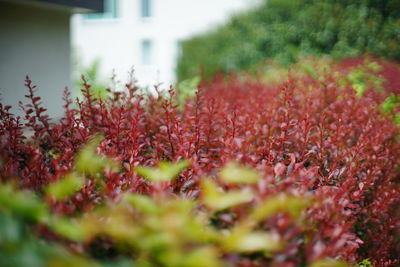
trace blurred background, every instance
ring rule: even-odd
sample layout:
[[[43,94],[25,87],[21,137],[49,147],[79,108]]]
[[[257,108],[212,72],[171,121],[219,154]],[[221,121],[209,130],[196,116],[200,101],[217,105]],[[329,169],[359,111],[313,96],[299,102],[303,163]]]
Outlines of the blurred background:
[[[54,118],[62,115],[62,94],[65,86],[70,88],[74,95],[78,95],[82,74],[87,76],[94,90],[100,93],[109,86],[112,76],[116,74],[118,80],[126,81],[129,72],[133,67],[139,86],[148,87],[161,83],[167,88],[176,81],[177,60],[182,50],[181,45],[183,41],[197,34],[203,33],[225,23],[232,15],[255,6],[259,0],[94,0],[0,0],[0,86],[2,102],[13,107],[13,112],[20,115],[24,114],[18,108],[18,102],[23,99],[27,91],[24,85],[25,76],[29,75],[38,87],[38,93]]]
[[[160,81],[168,86],[176,81],[177,60],[180,53],[182,42],[193,36],[220,26],[233,15],[254,6],[259,0],[125,0],[104,0],[104,12],[91,14],[80,14],[72,16],[72,46],[77,66],[76,70],[79,74],[87,68],[97,70],[98,75],[103,78],[109,78],[114,70],[118,77],[125,77],[128,70],[134,67],[139,84],[143,86],[151,86]]]
[[[126,81],[129,71],[133,68],[139,86],[150,88],[159,82],[164,90],[177,82],[194,86],[200,79],[210,79],[218,73],[260,73],[270,66],[271,61],[285,67],[295,62],[300,58],[328,56],[334,59],[365,54],[396,61],[400,61],[400,0],[174,0],[0,0],[0,92],[4,103],[16,107],[25,94],[24,77],[28,74],[39,89],[38,93],[55,118],[62,114],[62,93],[66,85],[76,95],[81,82],[82,73],[88,78],[94,90],[100,93],[110,86],[111,76],[116,75],[116,81]],[[14,113],[23,114],[15,108]]]

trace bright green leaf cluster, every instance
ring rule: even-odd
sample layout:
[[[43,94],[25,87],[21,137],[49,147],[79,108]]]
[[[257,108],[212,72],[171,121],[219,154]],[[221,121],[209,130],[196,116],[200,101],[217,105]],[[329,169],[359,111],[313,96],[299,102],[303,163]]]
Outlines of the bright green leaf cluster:
[[[253,169],[244,167],[236,163],[232,162],[230,162],[220,171],[219,175],[223,181],[227,183],[228,184],[254,184],[258,182],[260,178],[260,174],[256,171]]]
[[[49,185],[46,190],[48,195],[54,196],[53,197],[57,200],[63,200],[67,198],[73,194],[81,189],[84,184],[84,178],[73,173],[66,175],[65,177],[58,181]]]
[[[400,95],[395,96],[392,92],[389,97],[387,97],[383,103],[381,105],[382,113],[385,115],[391,114],[394,110],[393,119],[394,123],[398,126],[400,126],[400,112],[396,112],[396,110],[400,105]]]
[[[376,62],[366,59],[363,64],[352,69],[350,71],[347,75],[346,79],[350,82],[352,87],[355,91],[357,97],[361,97],[364,93],[369,87],[376,89],[374,90],[382,91],[384,79],[377,75],[377,72],[383,68]]]
[[[220,191],[217,185],[213,180],[209,179],[204,179],[201,184],[201,188],[203,193],[203,200],[204,204],[215,211],[222,210],[241,204],[246,203],[252,201],[254,194],[250,191],[240,190],[225,192]]]
[[[260,222],[260,221],[273,215],[280,212],[284,212],[288,213],[291,217],[295,219],[300,217],[301,212],[310,205],[311,201],[310,199],[303,197],[292,196],[284,194],[279,195],[271,197],[267,199],[262,203],[256,206],[251,216],[251,220],[255,222]]]
[[[48,210],[47,205],[40,200],[36,195],[30,192],[17,190],[10,184],[0,185],[0,211],[6,212],[10,212],[15,215],[23,218],[29,220],[37,221],[42,220],[46,220],[48,216]]]
[[[101,172],[104,168],[108,168],[113,170],[117,170],[119,166],[115,161],[106,157],[101,156],[96,153],[97,148],[103,139],[102,135],[97,135],[91,139],[84,149],[79,152],[77,156],[75,164],[77,172],[84,174],[88,174],[94,176]]]
[[[315,262],[310,266],[313,267],[347,267],[349,266],[346,262],[338,260],[330,259],[323,259]]]
[[[400,104],[400,95],[395,96],[392,92],[389,97],[388,96],[382,104],[381,103],[382,113],[384,114],[388,114],[397,108]]]
[[[185,160],[184,160],[177,163],[161,162],[157,165],[157,168],[149,167],[138,167],[135,169],[138,174],[152,182],[163,182],[170,181],[176,177],[182,171],[188,167],[189,167],[190,163],[189,161]]]
[[[254,231],[250,228],[245,226],[238,226],[231,231],[227,236],[222,239],[222,245],[226,250],[236,252],[243,252],[248,253],[259,252],[263,252],[267,255],[272,252],[275,252],[279,250],[283,247],[278,235],[274,235],[264,231]]]
[[[97,148],[103,139],[102,135],[95,135],[89,142],[77,155],[74,169],[64,177],[57,181],[48,185],[45,189],[47,195],[51,196],[58,201],[64,200],[76,193],[84,186],[86,179],[86,175],[90,175],[91,177],[98,178],[98,174],[101,174],[104,169],[118,170],[119,164],[115,161],[107,157],[101,156],[96,153]]]
[[[199,76],[195,76],[195,77],[181,81],[176,85],[176,87],[178,94],[178,104],[182,105],[189,98],[190,98],[194,97],[201,79],[200,78]]]
[[[374,266],[369,259],[364,259],[355,266],[359,267],[374,267]]]
[[[159,194],[157,197],[130,193],[124,193],[117,199],[108,199],[91,211],[72,217],[59,214],[52,214],[46,202],[31,192],[21,191],[9,185],[0,185],[0,260],[9,254],[22,259],[35,258],[38,263],[31,266],[108,266],[104,263],[81,255],[71,255],[64,247],[38,244],[38,239],[31,234],[20,234],[21,229],[27,229],[28,222],[32,227],[37,223],[45,227],[65,240],[71,241],[78,245],[89,244],[99,237],[105,237],[111,240],[117,250],[134,255],[133,259],[125,259],[122,263],[135,266],[179,266],[186,267],[209,266],[213,267],[226,266],[222,255],[231,254],[244,255],[256,253],[268,258],[285,247],[285,243],[278,234],[259,228],[260,224],[269,217],[281,212],[288,213],[296,224],[303,216],[303,211],[312,203],[309,198],[282,194],[262,200],[255,200],[251,186],[261,179],[256,171],[230,162],[219,172],[220,182],[227,183],[219,185],[215,180],[208,178],[201,180],[202,197],[196,200],[183,199],[167,194]],[[97,165],[92,169],[81,166],[60,180],[49,185],[45,192],[57,200],[64,200],[81,188],[85,180],[84,174],[94,174],[94,170],[99,173],[109,161],[100,157],[94,152],[101,139],[95,139],[80,154],[80,160],[84,159],[88,165]],[[175,163],[162,162],[156,168],[144,167],[136,168],[137,173],[152,182],[164,182],[173,180],[181,171],[189,166],[188,160]],[[234,214],[241,204],[253,202],[254,208],[242,209],[243,215],[235,217],[232,227],[224,230],[210,223],[222,211]],[[317,261],[313,266],[345,266],[340,261]],[[233,190],[223,190],[225,185],[242,185]],[[31,254],[25,255],[28,244],[36,247],[27,249]],[[9,245],[14,247],[13,252],[8,251]],[[27,242],[21,240],[22,236],[27,236]]]

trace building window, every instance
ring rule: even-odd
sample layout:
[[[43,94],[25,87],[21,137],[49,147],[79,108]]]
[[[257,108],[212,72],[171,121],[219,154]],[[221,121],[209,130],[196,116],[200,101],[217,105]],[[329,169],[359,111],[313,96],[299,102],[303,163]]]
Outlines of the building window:
[[[104,0],[104,12],[100,13],[93,13],[85,14],[85,18],[88,19],[109,19],[118,18],[118,0]]]
[[[153,45],[151,40],[145,39],[147,40],[143,40],[141,45],[142,59],[142,64],[145,65],[152,65],[153,57]]]
[[[151,8],[152,8],[151,0],[141,0],[141,17],[144,18],[148,18],[152,16]]]

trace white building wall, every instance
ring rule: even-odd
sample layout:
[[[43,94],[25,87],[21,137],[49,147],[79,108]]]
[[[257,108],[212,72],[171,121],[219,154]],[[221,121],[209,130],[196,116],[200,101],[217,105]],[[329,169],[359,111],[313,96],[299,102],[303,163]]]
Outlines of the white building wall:
[[[24,95],[28,92],[24,85],[25,76],[28,75],[38,87],[38,95],[42,96],[45,106],[48,107],[48,113],[54,118],[62,116],[62,94],[65,87],[70,85],[71,72],[70,67],[70,37],[69,26],[70,14],[68,10],[60,9],[49,9],[34,5],[28,5],[16,4],[9,2],[0,2],[0,91],[3,104],[13,106],[12,112],[16,114],[22,115],[17,102],[21,100],[26,101]]]
[[[198,33],[205,31],[222,23],[233,13],[252,6],[257,3],[257,0],[152,0],[152,18],[142,18],[140,13],[141,9],[141,0],[119,0],[119,18],[113,19],[88,20],[81,15],[75,15],[72,20],[72,42],[74,47],[78,52],[81,62],[87,66],[97,58],[101,60],[101,72],[103,76],[110,77],[113,68],[120,79],[125,80],[129,69],[133,66],[140,85],[149,86],[161,81],[167,88],[175,79],[175,70],[178,51],[178,42]],[[153,61],[151,66],[143,66],[142,61],[141,42],[146,39],[151,40],[153,44]]]

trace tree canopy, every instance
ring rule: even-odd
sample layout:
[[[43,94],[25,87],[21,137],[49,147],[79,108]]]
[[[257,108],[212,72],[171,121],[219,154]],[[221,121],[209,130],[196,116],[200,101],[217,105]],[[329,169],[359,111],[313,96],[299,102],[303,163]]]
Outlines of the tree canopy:
[[[328,54],[335,58],[341,58],[345,56],[356,56],[362,54],[368,54],[400,61],[400,0],[336,0],[332,1],[320,0],[268,0],[252,10],[236,15],[230,19],[228,23],[210,31],[187,40],[182,43],[182,54],[178,61],[177,73],[180,80],[192,77],[202,72],[205,78],[213,76],[217,72],[227,73],[233,71],[250,70],[265,59],[272,58],[285,65],[295,62],[298,56],[319,55]]]

